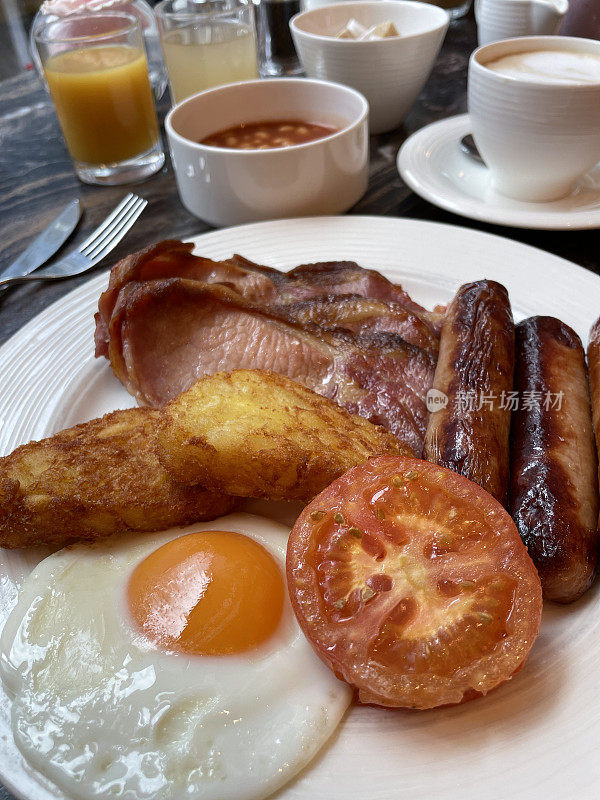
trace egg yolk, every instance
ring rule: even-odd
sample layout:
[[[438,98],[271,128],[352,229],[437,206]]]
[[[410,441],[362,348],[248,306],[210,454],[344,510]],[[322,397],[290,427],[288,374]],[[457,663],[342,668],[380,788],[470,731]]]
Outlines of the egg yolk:
[[[205,531],[182,536],[164,544],[139,563],[131,575],[127,589],[128,604],[134,621],[145,636],[161,648],[197,655],[224,655],[243,652],[259,645],[271,636],[279,624],[283,610],[284,584],[280,566],[263,546],[247,536],[238,533],[222,531]]]

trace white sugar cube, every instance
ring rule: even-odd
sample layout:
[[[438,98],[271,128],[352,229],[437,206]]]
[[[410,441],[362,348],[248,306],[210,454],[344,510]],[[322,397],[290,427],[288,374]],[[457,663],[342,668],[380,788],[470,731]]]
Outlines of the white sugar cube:
[[[400,36],[399,32],[395,24],[391,21],[386,21],[375,25],[362,33],[357,39],[361,41],[367,41]]]
[[[367,33],[367,28],[355,19],[351,18],[341,30],[337,33],[335,38],[344,39],[357,39],[361,38],[363,34]]]

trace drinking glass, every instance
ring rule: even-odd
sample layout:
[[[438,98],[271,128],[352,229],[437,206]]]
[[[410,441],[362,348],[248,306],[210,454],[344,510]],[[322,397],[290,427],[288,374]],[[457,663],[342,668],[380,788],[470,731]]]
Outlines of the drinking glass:
[[[118,11],[127,13],[137,17],[140,23],[144,39],[149,70],[150,80],[156,100],[160,100],[167,86],[167,75],[161,48],[156,21],[152,8],[146,0],[119,0],[118,4]],[[74,13],[97,13],[108,10],[117,10],[111,7],[117,5],[111,0],[97,0],[89,6],[81,2],[78,10],[73,10],[73,2],[65,3],[65,0],[46,0],[35,15],[31,28],[29,38],[31,55],[34,65],[45,85],[43,70],[37,49],[34,32],[43,25]]]
[[[138,181],[150,176],[162,167],[164,158],[140,25],[136,17],[124,12],[106,12],[67,17],[45,24],[34,32],[47,83],[77,176],[85,183],[113,185]]]
[[[303,72],[299,61],[292,38],[289,23],[292,17],[301,11],[301,0],[255,0],[256,5],[259,61],[259,70],[262,76],[273,77],[293,76]]]
[[[472,4],[472,0],[423,0],[424,2],[428,2],[436,5],[448,11],[452,19],[458,19],[466,16],[470,9]]]
[[[258,78],[258,71],[253,6],[233,0],[227,2],[211,1],[196,3],[191,0],[162,0],[155,9],[173,102],[178,103],[190,96],[206,89],[223,84]]]

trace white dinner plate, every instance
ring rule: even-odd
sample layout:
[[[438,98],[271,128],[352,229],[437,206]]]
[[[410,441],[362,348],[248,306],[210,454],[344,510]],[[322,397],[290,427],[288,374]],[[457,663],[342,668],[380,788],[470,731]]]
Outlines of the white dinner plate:
[[[491,189],[488,169],[464,153],[459,147],[460,138],[472,131],[468,113],[442,120],[422,128],[407,139],[398,153],[397,166],[401,177],[414,192],[435,205],[462,216],[490,223],[524,228],[556,230],[574,230],[600,227],[600,164],[584,175],[578,182],[573,192],[565,198],[553,202],[539,203],[513,200]]]
[[[422,712],[395,711],[352,706],[329,745],[300,775],[275,796],[280,800],[596,800],[600,783],[600,699],[597,686],[600,657],[600,606],[597,587],[570,607],[545,605],[541,633],[522,672],[486,697],[454,708]],[[600,312],[600,278],[568,261],[509,240],[462,228],[406,219],[349,216],[267,222],[207,233],[196,239],[198,253],[219,259],[236,252],[273,267],[287,268],[303,262],[344,258],[380,270],[429,307],[449,300],[460,283],[486,277],[501,281],[509,288],[516,318],[538,313],[557,315],[587,339],[587,330]],[[116,408],[132,406],[132,399],[113,376],[107,361],[93,359],[93,315],[107,279],[106,273],[89,281],[41,313],[0,349],[0,455],[10,452],[15,446]],[[0,780],[26,800],[49,800],[64,797],[25,765],[15,747],[9,725],[10,703],[0,694]],[[0,627],[14,603],[19,583],[40,557],[40,552],[0,551]]]

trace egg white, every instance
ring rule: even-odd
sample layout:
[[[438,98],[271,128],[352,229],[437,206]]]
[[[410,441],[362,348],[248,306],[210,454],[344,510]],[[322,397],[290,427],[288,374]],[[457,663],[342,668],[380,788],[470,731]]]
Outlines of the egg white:
[[[274,635],[259,648],[233,656],[207,657],[161,651],[149,643],[132,625],[126,603],[126,585],[133,568],[150,553],[175,537],[199,530],[229,530],[242,533],[261,543],[284,569],[288,528],[264,518],[245,514],[233,514],[214,521],[158,534],[124,536],[90,546],[74,545],[45,558],[26,580],[0,639],[0,675],[13,698],[12,723],[15,740],[26,760],[67,794],[78,799],[119,797],[125,800],[181,800],[186,797],[207,800],[254,800],[269,795],[305,766],[333,733],[350,701],[351,692],[320,662],[301,632],[286,595],[282,619]]]

